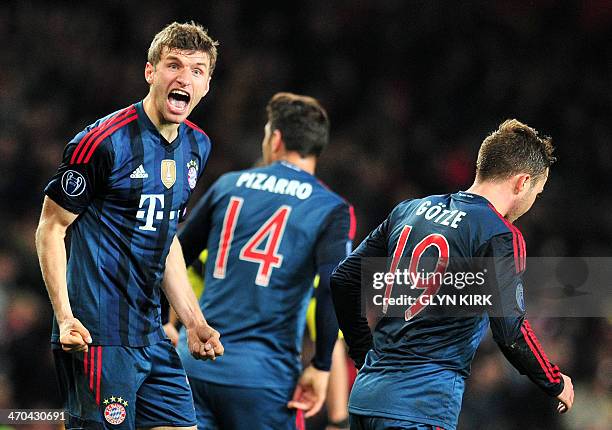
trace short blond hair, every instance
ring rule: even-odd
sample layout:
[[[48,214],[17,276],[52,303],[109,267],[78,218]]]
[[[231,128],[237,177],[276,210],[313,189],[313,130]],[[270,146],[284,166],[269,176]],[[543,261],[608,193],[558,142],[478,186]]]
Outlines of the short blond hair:
[[[516,174],[527,173],[535,177],[541,175],[557,160],[552,154],[554,150],[551,138],[546,136],[540,137],[535,129],[515,119],[509,119],[500,124],[499,128],[484,139],[479,151],[476,168],[477,180],[503,180]]]
[[[217,52],[218,41],[213,40],[208,34],[206,29],[193,21],[185,23],[174,22],[168,25],[162,30],[156,34],[149,48],[147,58],[149,63],[155,66],[160,61],[164,48],[189,51],[195,51],[204,52],[208,54],[210,62],[210,75],[212,75],[216,62],[218,53]]]

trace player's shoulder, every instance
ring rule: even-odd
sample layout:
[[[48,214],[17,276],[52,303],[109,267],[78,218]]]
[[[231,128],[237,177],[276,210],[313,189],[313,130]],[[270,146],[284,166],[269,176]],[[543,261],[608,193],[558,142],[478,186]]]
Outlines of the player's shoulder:
[[[184,122],[185,126],[197,133],[197,134],[202,135],[209,139],[209,138],[205,131],[199,126],[193,122],[185,118]]]
[[[442,194],[438,195],[431,195],[423,197],[406,199],[398,203],[392,210],[388,218],[404,218],[418,211],[420,212],[427,211],[431,208],[444,207],[449,205],[450,198],[450,194]]]
[[[337,193],[327,184],[323,180],[312,174],[307,172],[292,164],[286,161],[281,161],[262,167],[258,168],[264,173],[277,176],[276,177],[288,179],[297,185],[298,189],[302,189],[304,198],[300,199],[308,203],[315,203],[320,207],[324,206],[328,207],[343,206],[347,208],[351,206],[350,202],[342,196]]]
[[[493,204],[485,198],[481,196],[466,192],[460,191],[451,195],[455,206],[466,213],[465,220],[469,224],[472,231],[478,231],[484,241],[493,237],[506,234],[517,235],[521,234],[518,228],[515,226],[501,214],[497,210]]]
[[[138,118],[139,113],[135,104],[132,104],[128,106],[117,110],[107,115],[96,120],[79,133],[79,135],[88,134],[95,134],[100,138],[103,134],[105,137],[117,131]]]
[[[315,187],[316,185],[316,190],[320,193],[321,197],[327,201],[329,205],[335,207],[340,206],[347,209],[352,209],[352,204],[343,196],[337,193],[322,180],[316,177]]]
[[[299,201],[308,206],[312,205],[319,210],[331,210],[336,207],[343,207],[348,211],[351,207],[349,202],[331,189],[324,183],[314,176],[288,163],[278,162],[264,166],[257,166],[247,169],[228,172],[218,178],[214,185],[217,189],[227,189],[242,188],[259,192],[267,192]]]
[[[97,120],[86,127],[71,140],[67,145],[67,149],[70,153],[70,164],[87,164],[96,156],[103,154],[105,155],[113,152],[112,142],[111,137],[138,118],[138,113],[135,105],[132,105],[118,110]]]
[[[186,119],[183,123],[187,132],[192,133],[196,140],[206,145],[210,145],[210,138],[204,130],[198,125],[191,121]]]

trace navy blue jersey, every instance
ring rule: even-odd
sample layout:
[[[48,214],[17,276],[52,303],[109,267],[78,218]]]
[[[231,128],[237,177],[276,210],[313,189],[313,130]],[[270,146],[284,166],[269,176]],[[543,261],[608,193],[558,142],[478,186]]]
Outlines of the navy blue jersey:
[[[160,321],[160,287],[169,248],[192,191],[205,166],[210,150],[210,141],[204,132],[188,121],[180,125],[177,138],[171,144],[163,138],[147,116],[140,102],[97,121],[78,134],[65,148],[62,164],[45,189],[47,195],[66,210],[79,215],[71,227],[70,256],[67,269],[67,279],[70,302],[74,316],[80,320],[90,332],[95,345],[142,346],[152,344],[165,337]],[[55,322],[51,341],[57,342],[59,333]]]
[[[391,213],[336,270],[332,277],[332,292],[340,326],[349,345],[349,353],[360,369],[351,394],[349,410],[356,414],[410,420],[449,429],[456,428],[466,378],[475,352],[489,325],[497,342],[505,355],[520,372],[526,374],[548,394],[557,395],[564,389],[558,367],[549,362],[525,318],[522,278],[525,267],[526,247],[520,231],[501,216],[484,197],[460,191],[455,194],[434,196],[402,202]],[[454,313],[457,308],[427,305],[427,301],[405,305],[406,311],[402,318],[383,317],[377,324],[372,336],[361,310],[360,296],[362,259],[369,257],[389,257],[392,271],[400,267],[415,269],[421,256],[428,253],[436,262],[436,270],[446,273],[486,273],[482,288],[471,293],[490,292],[491,302],[487,309],[460,316]],[[432,296],[456,293],[458,285],[430,285],[420,293]]]
[[[349,253],[354,227],[351,208],[348,203],[320,183],[314,176],[286,162],[278,162],[269,166],[223,175],[209,190],[194,210],[179,237],[188,263],[194,260],[203,248],[208,248],[208,258],[205,270],[205,290],[199,302],[208,321],[220,333],[225,349],[224,355],[212,363],[193,360],[187,350],[183,333],[179,350],[188,376],[219,384],[252,387],[288,387],[294,384],[301,371],[300,353],[307,306],[313,290],[313,279],[319,267],[338,263]]]

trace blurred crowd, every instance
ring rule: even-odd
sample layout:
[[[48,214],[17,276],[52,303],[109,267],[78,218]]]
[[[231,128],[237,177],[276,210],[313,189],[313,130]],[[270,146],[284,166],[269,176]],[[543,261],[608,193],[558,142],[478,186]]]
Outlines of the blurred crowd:
[[[321,159],[318,176],[355,205],[359,240],[380,222],[395,204],[407,198],[466,189],[471,184],[478,145],[504,119],[514,117],[553,137],[560,161],[553,168],[543,197],[519,223],[531,256],[611,256],[612,230],[612,4],[604,0],[555,2],[551,0],[517,0],[462,2],[385,0],[281,2],[214,1],[82,2],[4,1],[0,7],[3,68],[0,78],[0,271],[0,408],[60,407],[48,339],[52,315],[36,259],[34,236],[45,184],[59,164],[64,146],[78,131],[100,117],[141,99],[148,91],[142,74],[151,37],[168,22],[194,19],[208,27],[212,36],[220,41],[220,55],[209,93],[191,117],[213,140],[213,151],[197,196],[223,172],[251,166],[258,158],[265,120],[265,104],[274,92],[286,90],[318,97],[330,112],[333,139]],[[479,350],[469,380],[459,427],[463,430],[494,429],[609,429],[611,415],[612,333],[610,317],[545,319],[531,314],[530,319],[551,360],[574,379],[577,401],[570,415],[557,417],[553,402],[508,365],[489,338]]]

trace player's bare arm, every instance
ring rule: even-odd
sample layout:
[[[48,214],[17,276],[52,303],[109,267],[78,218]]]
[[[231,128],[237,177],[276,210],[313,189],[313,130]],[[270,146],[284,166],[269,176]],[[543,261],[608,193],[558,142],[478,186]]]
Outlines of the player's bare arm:
[[[175,311],[171,308],[169,310],[169,318],[167,323],[163,325],[163,329],[175,348],[178,346],[179,334],[177,327],[178,320],[178,316],[177,316]]]
[[[167,259],[162,286],[170,304],[183,324],[186,328],[188,344],[190,352],[196,359],[214,359],[223,354],[224,349],[219,339],[219,333],[208,325],[200,308],[196,297],[188,280],[185,262],[179,240],[174,237]]]
[[[64,241],[68,227],[73,223],[77,216],[63,208],[48,197],[45,197],[38,227],[36,233],[36,246],[42,274],[60,331],[60,342],[64,350],[70,352],[88,351],[88,345],[92,340],[89,332],[78,319],[73,316],[69,300],[66,277],[66,267],[67,263],[66,250]]]
[[[304,371],[299,379],[291,401],[289,401],[287,406],[290,408],[300,409],[305,412],[304,417],[308,418],[313,416],[319,412],[325,400],[327,392],[329,379],[329,371],[319,370],[310,364]]]

